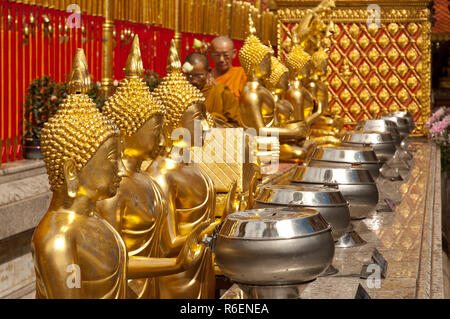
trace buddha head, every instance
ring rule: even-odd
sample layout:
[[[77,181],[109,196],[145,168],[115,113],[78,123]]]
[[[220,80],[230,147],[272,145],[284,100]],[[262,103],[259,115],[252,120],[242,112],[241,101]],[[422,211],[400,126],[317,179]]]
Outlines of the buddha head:
[[[308,76],[307,71],[307,65],[310,66],[309,62],[311,58],[309,54],[304,51],[300,45],[296,44],[292,48],[289,53],[286,57],[286,66],[289,70],[290,77],[293,79],[297,78],[300,79],[306,76]]]
[[[328,59],[328,55],[322,47],[320,47],[319,50],[314,53],[311,58],[312,66],[314,70],[314,72],[318,77],[319,80],[323,80],[326,76],[327,75]]]
[[[173,131],[180,128],[187,130],[190,136],[190,141],[183,141],[193,146],[194,144],[194,137],[200,137],[202,144],[203,132],[209,130],[210,124],[204,103],[205,99],[201,91],[190,83],[182,72],[180,61],[174,40],[172,40],[170,46],[169,56],[167,68],[167,74],[153,92],[153,95],[165,105],[166,111],[166,138],[174,143],[177,139],[167,138],[172,135]],[[195,132],[196,128],[200,128],[201,132]],[[187,134],[183,136],[186,138]]]
[[[277,94],[287,91],[289,86],[289,71],[286,66],[281,63],[279,59],[272,56],[271,59],[271,73],[264,78],[264,83],[267,89]]]
[[[124,71],[126,76],[121,82],[114,95],[108,98],[103,108],[103,114],[113,120],[119,128],[121,137],[123,155],[141,160],[148,160],[155,159],[159,153],[163,139],[162,135],[163,129],[165,109],[162,104],[158,99],[154,98],[142,78],[143,69],[138,36],[136,35],[133,41],[130,54],[129,54]]]
[[[250,35],[247,37],[243,46],[239,52],[239,57],[240,63],[248,77],[253,80],[263,78],[271,73],[271,58],[272,54],[270,48],[263,44],[255,34],[256,32],[251,15],[249,15]]]
[[[114,196],[119,185],[123,169],[118,154],[118,145],[119,131],[116,125],[109,119],[101,114],[92,100],[86,93],[90,87],[89,73],[87,69],[86,59],[82,49],[78,49],[75,57],[67,86],[69,95],[63,100],[54,116],[49,119],[42,130],[41,141],[42,152],[48,175],[51,190],[56,193],[74,198],[80,196],[86,196],[93,201],[101,200]]]

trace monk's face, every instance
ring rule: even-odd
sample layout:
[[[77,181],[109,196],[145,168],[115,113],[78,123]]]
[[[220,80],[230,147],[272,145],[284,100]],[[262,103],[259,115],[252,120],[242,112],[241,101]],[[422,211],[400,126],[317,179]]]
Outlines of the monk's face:
[[[217,40],[212,42],[210,50],[210,55],[214,63],[216,70],[221,74],[227,72],[232,66],[232,62],[236,55],[236,51],[233,46],[233,42],[229,40]]]
[[[200,90],[204,89],[203,88],[206,84],[207,83],[208,71],[205,66],[200,62],[198,62],[193,65],[192,71],[187,75],[189,82]]]

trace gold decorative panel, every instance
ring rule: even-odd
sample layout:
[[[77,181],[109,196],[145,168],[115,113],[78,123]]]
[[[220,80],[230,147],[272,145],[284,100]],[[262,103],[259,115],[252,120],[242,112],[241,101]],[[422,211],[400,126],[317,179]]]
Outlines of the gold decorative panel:
[[[356,124],[359,120],[373,118],[392,111],[406,110],[413,114],[416,124],[416,128],[412,135],[424,135],[426,131],[424,126],[430,115],[431,82],[430,55],[431,33],[430,12],[426,7],[429,3],[414,1],[408,2],[402,1],[397,3],[384,1],[378,3],[381,9],[379,27],[373,25],[369,27],[367,21],[370,15],[366,9],[370,3],[366,1],[336,1],[336,5],[328,19],[336,23],[329,53],[328,83],[329,89],[329,109],[338,112],[348,125]],[[306,9],[317,5],[319,1],[285,1],[275,1],[278,5],[278,22],[290,30],[304,16]],[[285,29],[278,25],[278,46],[287,38]]]

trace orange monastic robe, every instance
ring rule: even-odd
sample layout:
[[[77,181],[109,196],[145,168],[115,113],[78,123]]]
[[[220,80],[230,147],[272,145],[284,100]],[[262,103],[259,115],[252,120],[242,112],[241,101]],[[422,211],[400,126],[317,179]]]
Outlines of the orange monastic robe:
[[[241,120],[240,116],[240,112],[239,101],[233,94],[229,88],[221,84],[206,84],[201,91],[205,97],[205,104],[207,112],[211,113],[214,117],[219,118],[226,123],[230,125],[235,127],[240,126]]]
[[[248,79],[242,67],[231,67],[227,72],[220,76],[215,79],[216,84],[222,84],[228,87],[235,96],[239,99],[240,94]]]

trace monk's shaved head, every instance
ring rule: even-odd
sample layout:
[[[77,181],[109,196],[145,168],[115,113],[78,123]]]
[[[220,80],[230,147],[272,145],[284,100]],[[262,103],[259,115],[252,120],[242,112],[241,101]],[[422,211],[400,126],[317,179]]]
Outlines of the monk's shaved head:
[[[237,53],[234,47],[234,42],[229,37],[225,36],[218,36],[212,40],[210,48],[209,53],[214,63],[214,68],[212,72],[213,77],[219,76],[227,72],[232,66],[232,62],[235,57]]]
[[[218,36],[211,41],[211,45],[212,49],[219,47],[223,47],[225,46],[228,48],[226,49],[233,50],[234,48],[234,42],[229,37],[225,36]]]
[[[186,56],[184,62],[189,62],[190,64],[194,66],[199,63],[200,63],[204,66],[205,70],[208,70],[209,68],[209,60],[207,56],[201,53],[197,52],[193,52]]]

